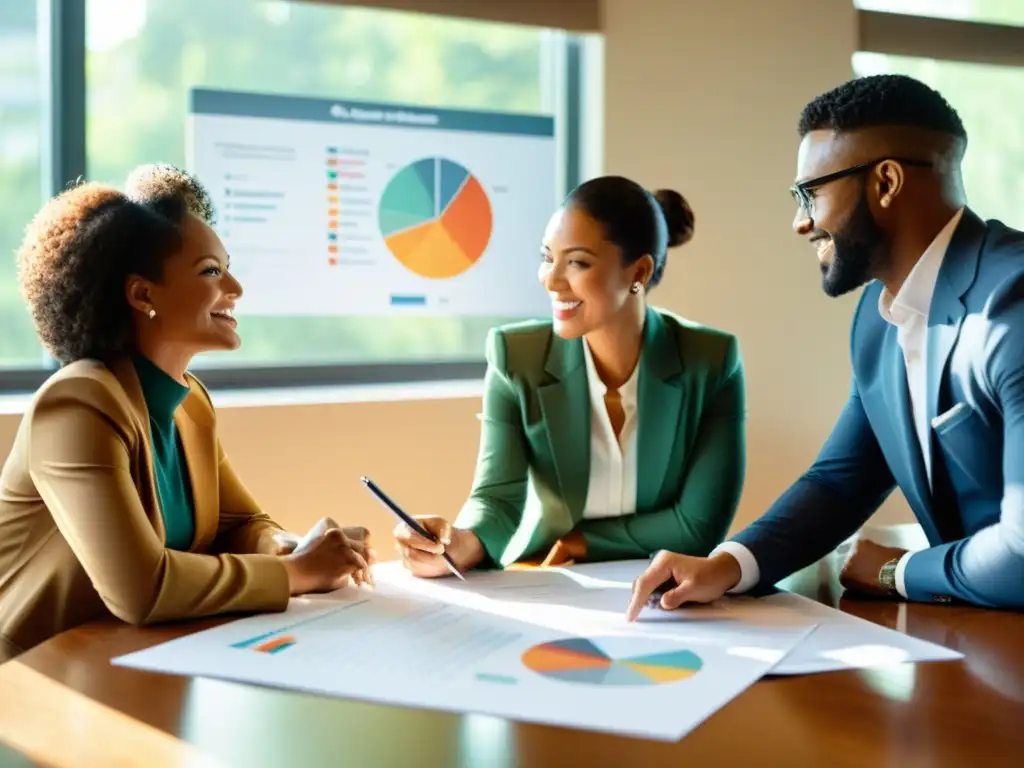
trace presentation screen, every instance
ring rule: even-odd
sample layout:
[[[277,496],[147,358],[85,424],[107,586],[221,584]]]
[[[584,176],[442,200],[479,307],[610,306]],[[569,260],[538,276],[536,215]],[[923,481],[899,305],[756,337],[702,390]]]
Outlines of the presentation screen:
[[[543,230],[556,205],[554,118],[547,116],[464,111],[376,103],[195,89],[189,94],[188,165],[210,191],[217,211],[216,227],[246,293],[238,314],[263,315],[420,315],[533,317],[549,313],[550,301],[536,279]]]

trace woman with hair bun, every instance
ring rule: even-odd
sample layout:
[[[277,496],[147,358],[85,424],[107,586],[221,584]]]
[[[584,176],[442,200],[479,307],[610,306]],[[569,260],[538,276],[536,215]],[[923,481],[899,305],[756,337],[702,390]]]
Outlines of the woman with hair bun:
[[[663,277],[668,249],[690,241],[694,228],[693,212],[680,193],[663,189],[653,194],[627,178],[606,175],[576,187],[550,221],[542,243],[539,279],[551,300],[553,318],[496,328],[489,334],[480,450],[472,492],[453,525],[436,516],[421,521],[442,543],[434,544],[401,525],[394,531],[406,567],[416,575],[430,577],[448,574],[441,553],[446,552],[461,569],[645,558],[662,549],[704,556],[725,538],[738,505],[745,472],[745,385],[740,352],[735,337],[648,305],[647,296]]]
[[[175,167],[141,166],[128,179],[125,192],[94,183],[77,184],[49,201],[30,224],[18,253],[19,279],[40,339],[62,366],[39,389],[25,414],[0,479],[0,663],[66,629],[112,614],[133,625],[237,612],[284,610],[291,595],[339,588],[351,575],[357,583],[366,579],[373,554],[364,530],[321,527],[298,552],[295,540],[261,510],[232,469],[217,437],[215,412],[206,389],[187,369],[193,356],[204,351],[236,349],[240,343],[232,310],[243,291],[229,270],[229,257],[211,225],[213,207],[201,183]]]

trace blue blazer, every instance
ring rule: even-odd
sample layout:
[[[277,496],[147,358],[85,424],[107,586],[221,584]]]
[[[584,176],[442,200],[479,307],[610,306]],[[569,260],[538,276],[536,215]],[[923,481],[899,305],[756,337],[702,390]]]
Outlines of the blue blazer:
[[[955,231],[939,272],[928,318],[926,374],[933,479],[930,484],[913,424],[904,360],[895,329],[877,311],[882,285],[876,281],[864,289],[851,328],[852,384],[849,399],[813,466],[759,519],[733,539],[752,551],[760,568],[760,587],[766,587],[823,556],[852,534],[868,519],[894,488],[899,486],[926,535],[931,547],[910,556],[904,574],[909,600],[945,602],[956,599],[988,607],[1024,607],[1024,234],[995,221],[985,222],[967,209]]]

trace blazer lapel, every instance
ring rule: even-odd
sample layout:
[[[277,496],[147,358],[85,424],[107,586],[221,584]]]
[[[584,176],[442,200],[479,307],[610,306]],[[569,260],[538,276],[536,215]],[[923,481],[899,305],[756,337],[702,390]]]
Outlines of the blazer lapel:
[[[570,519],[565,521],[565,530],[569,530],[582,518],[588,490],[590,470],[590,399],[582,348],[583,339],[565,340],[553,333],[545,369],[554,380],[538,389],[538,395],[557,478]]]
[[[976,276],[980,252],[986,229],[984,222],[969,209],[965,209],[961,220],[952,238],[938,275],[928,318],[926,363],[927,367],[927,415],[929,426],[938,413],[941,385],[944,379],[950,353],[958,338],[966,311],[962,298],[973,283]],[[933,456],[935,447],[933,440],[932,451]]]
[[[215,434],[209,410],[192,391],[175,413],[175,422],[180,438],[191,487],[195,519],[195,534],[189,551],[205,551],[217,533],[219,518],[218,455]]]
[[[893,417],[894,430],[897,434],[899,451],[902,457],[904,468],[910,479],[910,486],[901,488],[912,508],[927,513],[918,516],[925,528],[932,526],[929,490],[924,462],[915,427],[910,401],[907,374],[902,350],[897,339],[897,328],[889,327],[883,342],[883,389],[888,411]],[[925,533],[932,540],[930,531]]]
[[[175,414],[175,422],[181,441],[192,492],[195,520],[195,532],[189,551],[205,550],[216,534],[219,520],[218,454],[211,413],[200,397],[191,392]],[[149,413],[138,377],[130,358],[123,355],[108,362],[108,366],[123,388],[136,418],[136,428],[143,442],[139,457],[141,471],[149,480],[148,494],[140,491],[147,515],[161,541],[166,541],[166,532],[157,489],[150,438]]]
[[[669,329],[656,311],[648,307],[645,322],[638,383],[637,482],[637,509],[642,510],[656,508],[665,481],[679,428],[679,422],[683,401],[683,390],[675,383],[683,368],[678,347]]]
[[[125,393],[136,421],[135,427],[142,442],[142,449],[137,454],[142,466],[138,469],[148,480],[148,494],[140,488],[140,497],[149,519],[161,541],[166,540],[166,531],[159,501],[150,437],[149,414],[139,380],[131,360],[126,356],[120,356],[106,362],[108,367],[120,384]]]

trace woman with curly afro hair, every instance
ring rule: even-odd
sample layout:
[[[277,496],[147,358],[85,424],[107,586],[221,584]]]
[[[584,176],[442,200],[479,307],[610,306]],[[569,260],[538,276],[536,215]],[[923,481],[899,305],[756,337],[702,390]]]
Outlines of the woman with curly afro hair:
[[[261,511],[232,469],[217,439],[215,411],[203,385],[186,370],[193,356],[203,351],[235,349],[240,343],[232,310],[243,289],[229,271],[229,257],[211,225],[213,210],[207,193],[197,180],[172,166],[143,166],[130,175],[124,192],[91,182],[74,185],[48,202],[29,225],[17,256],[21,284],[41,341],[62,366],[35,394],[0,477],[0,663],[70,627],[110,615],[138,624],[239,612],[284,610],[291,595],[335,589],[351,578],[366,581],[374,557],[365,531],[321,524],[302,546]]]

